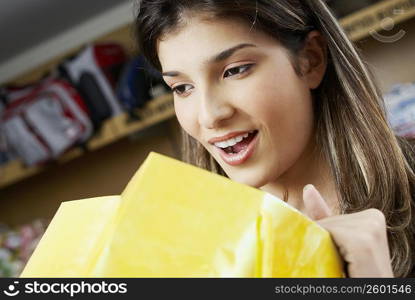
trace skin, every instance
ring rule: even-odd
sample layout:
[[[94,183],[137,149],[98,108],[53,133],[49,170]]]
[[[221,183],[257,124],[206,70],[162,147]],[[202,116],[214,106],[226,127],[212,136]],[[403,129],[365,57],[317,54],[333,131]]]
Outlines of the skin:
[[[175,111],[180,124],[187,133],[199,141],[216,160],[231,179],[266,191],[280,198],[288,191],[288,203],[309,216],[330,232],[348,266],[349,276],[354,277],[393,277],[383,214],[375,209],[348,215],[338,215],[339,198],[327,162],[315,153],[313,102],[311,91],[319,86],[324,76],[327,65],[325,41],[318,31],[310,32],[305,46],[298,57],[302,76],[296,73],[287,50],[278,42],[266,34],[250,29],[249,25],[237,20],[213,20],[201,15],[187,16],[186,23],[174,32],[162,37],[158,43],[158,53],[166,83],[174,90]],[[230,132],[258,130],[259,140],[254,153],[245,163],[232,167],[222,160],[216,147],[208,142],[211,138],[222,136]],[[222,59],[214,62],[212,58],[225,50],[244,44],[229,55],[222,55]]]

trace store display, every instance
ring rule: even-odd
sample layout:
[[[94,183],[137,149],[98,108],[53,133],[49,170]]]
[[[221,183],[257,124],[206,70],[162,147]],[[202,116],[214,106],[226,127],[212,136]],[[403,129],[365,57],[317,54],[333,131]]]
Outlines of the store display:
[[[17,152],[20,158],[29,166],[39,164],[58,157],[72,146],[85,141],[92,135],[92,125],[86,108],[81,97],[68,83],[63,80],[52,78],[47,78],[34,85],[21,88],[9,88],[6,98],[6,106],[1,116],[2,134],[6,137],[8,145]]]
[[[91,114],[91,119],[96,129],[98,129],[104,120],[122,113],[123,109],[115,94],[113,84],[115,87],[115,75],[109,71],[112,65],[119,70],[121,61],[125,60],[125,56],[120,53],[120,46],[112,44],[95,44],[87,47],[77,55],[63,63],[60,67],[61,74],[68,78],[81,94],[84,99]]]
[[[12,156],[7,141],[4,131],[2,131],[0,126],[0,167],[10,161]],[[3,89],[0,88],[0,115],[1,117],[5,110],[6,104],[5,93]]]
[[[127,128],[130,121],[144,119],[148,116],[136,109],[144,109],[148,101],[166,95],[170,90],[163,80],[161,74],[140,57],[134,59],[124,68],[127,59],[122,46],[115,43],[102,43],[89,46],[59,65],[57,69],[49,72],[39,81],[26,86],[7,86],[0,89],[0,164],[6,165],[12,160],[21,159],[23,165],[12,162],[11,166],[19,171],[8,172],[6,177],[10,174],[19,177],[26,172],[26,167],[43,165],[50,160],[54,160],[74,147],[78,146],[88,150],[89,140],[96,135],[103,140],[109,140],[98,133],[104,121],[114,122],[115,116],[123,118],[112,110],[114,105],[119,108],[118,112],[128,113],[129,117],[125,125],[126,129],[117,130],[125,135],[133,131],[133,127]],[[119,93],[120,99],[115,94],[115,87]],[[119,80],[121,71],[123,71],[123,79]],[[21,100],[35,97],[36,100]],[[113,101],[107,101],[111,96]],[[111,140],[117,139],[111,136]],[[110,131],[106,130],[105,135]]]
[[[406,84],[399,84],[394,86],[391,91],[384,96],[388,115],[388,119],[391,127],[393,128],[397,135],[410,138],[415,138],[415,83],[408,83]]]
[[[36,247],[46,228],[49,221],[37,219],[31,223],[13,229],[3,224],[0,224],[0,277],[16,277],[20,275],[26,263]]]
[[[9,146],[8,141],[7,143],[7,138],[3,130],[0,130],[0,167],[3,165],[7,164],[10,161],[14,159],[15,159],[15,153],[13,153]]]
[[[113,89],[115,89],[120,77],[122,70],[128,59],[126,54],[123,48],[120,44],[114,43],[100,43],[98,44],[94,44],[93,49],[94,51],[95,61],[103,73]]]
[[[8,145],[13,148],[13,149],[24,162],[28,166],[42,163],[50,159],[50,156],[48,150],[30,129],[21,116],[17,115],[6,120],[2,121],[2,130],[4,134],[8,141]]]
[[[92,136],[93,132],[93,125],[90,119],[90,113],[83,99],[73,86],[71,85],[65,80],[54,78],[56,79],[51,79],[46,82],[44,87],[46,91],[56,94],[59,98],[61,102],[65,104],[65,106],[73,117],[77,119],[81,125],[82,130],[79,141],[82,143],[86,141]]]
[[[156,153],[151,153],[121,195],[65,202],[60,207],[22,274],[22,277],[338,277],[343,276],[342,263],[328,232],[295,209],[272,195],[212,173]]]
[[[124,69],[116,90],[118,97],[127,111],[132,112],[138,108],[143,108],[148,101],[168,92],[169,88],[165,83],[160,73],[151,66],[141,54],[131,60]],[[155,93],[158,88],[159,92]]]

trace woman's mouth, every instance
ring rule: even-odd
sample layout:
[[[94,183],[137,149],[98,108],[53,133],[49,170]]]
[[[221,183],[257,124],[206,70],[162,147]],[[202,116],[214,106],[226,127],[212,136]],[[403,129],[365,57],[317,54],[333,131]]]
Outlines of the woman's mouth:
[[[216,146],[222,159],[230,165],[234,166],[239,165],[243,163],[249,159],[252,155],[255,149],[258,139],[258,129],[250,132],[247,136],[237,143],[231,146],[225,147],[220,147]]]

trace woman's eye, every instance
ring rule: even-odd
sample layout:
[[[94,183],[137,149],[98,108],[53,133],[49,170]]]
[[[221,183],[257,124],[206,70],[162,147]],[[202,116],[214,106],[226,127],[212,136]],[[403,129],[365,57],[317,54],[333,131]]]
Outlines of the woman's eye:
[[[188,91],[190,88],[187,89],[185,88],[191,86],[189,85],[183,84],[185,85],[180,85],[173,88],[172,89],[173,92],[179,95],[181,95]]]
[[[244,65],[232,68],[229,69],[225,71],[224,77],[228,77],[225,75],[229,74],[229,76],[231,76],[244,73],[245,72],[250,69],[250,67],[253,65],[251,64],[247,65]]]
[[[229,77],[225,75],[227,75],[232,76],[245,73],[246,72],[251,68],[253,64],[248,64],[246,65],[242,65],[237,67],[231,68],[225,71],[224,77]],[[184,84],[171,88],[172,92],[178,95],[182,95],[189,91],[192,88],[191,85],[187,84]]]

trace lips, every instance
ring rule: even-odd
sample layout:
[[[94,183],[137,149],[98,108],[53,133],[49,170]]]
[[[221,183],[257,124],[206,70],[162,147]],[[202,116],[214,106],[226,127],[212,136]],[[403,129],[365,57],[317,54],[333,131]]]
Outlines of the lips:
[[[232,146],[239,150],[237,153],[227,153],[224,149],[217,147],[219,153],[222,159],[228,164],[232,166],[235,166],[240,165],[247,161],[253,154],[259,139],[259,133],[256,129],[250,138],[246,141],[247,145],[238,145],[238,147]]]
[[[208,141],[210,144],[214,144],[216,143],[225,141],[238,136],[251,132],[252,130],[250,131],[240,131],[232,132],[226,135],[219,137],[213,138]]]

